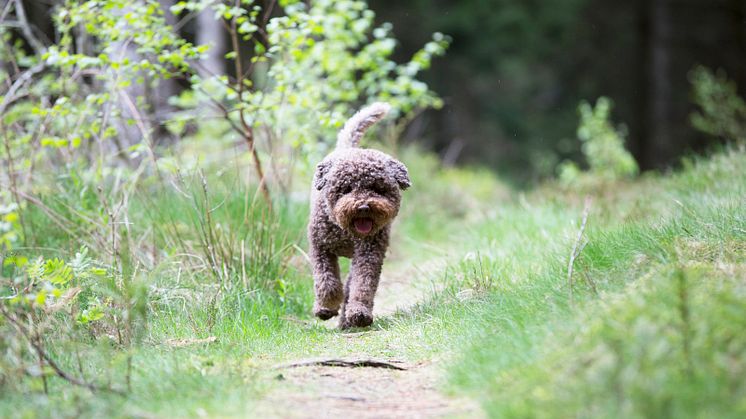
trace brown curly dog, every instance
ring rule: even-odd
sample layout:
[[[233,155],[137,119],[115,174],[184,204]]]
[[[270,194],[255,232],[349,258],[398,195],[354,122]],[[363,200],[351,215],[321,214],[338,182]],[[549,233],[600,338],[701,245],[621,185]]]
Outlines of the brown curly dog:
[[[358,143],[367,129],[386,115],[390,108],[386,103],[374,103],[355,114],[345,125],[339,133],[336,149],[317,165],[312,188],[310,219],[308,233],[315,286],[314,314],[324,320],[340,314],[339,328],[365,327],[373,323],[373,302],[379,281],[383,262],[388,245],[391,225],[399,210],[402,191],[411,185],[406,167],[401,162],[382,152],[375,150],[358,148]],[[338,260],[339,256],[352,258],[350,272],[344,288],[340,279],[340,272]]]

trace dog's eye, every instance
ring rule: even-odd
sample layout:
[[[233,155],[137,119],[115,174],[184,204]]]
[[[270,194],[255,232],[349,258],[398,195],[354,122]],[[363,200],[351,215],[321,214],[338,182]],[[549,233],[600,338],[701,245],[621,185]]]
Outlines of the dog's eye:
[[[344,195],[348,194],[352,191],[352,187],[350,186],[345,186],[339,191]]]
[[[375,193],[381,195],[385,195],[387,191],[388,190],[384,187],[379,185],[377,185],[372,188]]]

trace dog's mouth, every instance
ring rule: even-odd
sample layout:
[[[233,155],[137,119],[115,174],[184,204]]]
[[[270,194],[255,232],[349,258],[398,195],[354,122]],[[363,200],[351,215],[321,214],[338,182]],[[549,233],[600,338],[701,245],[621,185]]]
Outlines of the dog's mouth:
[[[356,232],[360,234],[367,234],[371,232],[373,228],[374,224],[373,219],[365,217],[360,218],[355,218],[353,221],[353,226]]]
[[[360,199],[350,196],[344,196],[336,201],[333,205],[330,215],[336,225],[348,233],[360,239],[365,239],[373,236],[385,226],[391,222],[396,215],[398,208],[398,202],[380,198]]]

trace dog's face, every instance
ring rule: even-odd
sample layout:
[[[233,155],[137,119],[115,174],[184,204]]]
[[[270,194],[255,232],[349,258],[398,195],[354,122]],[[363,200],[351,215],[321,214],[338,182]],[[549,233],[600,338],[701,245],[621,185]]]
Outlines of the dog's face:
[[[410,187],[410,181],[406,167],[400,162],[382,153],[371,150],[360,150],[355,155],[327,159],[318,165],[314,179],[314,187],[321,192],[327,204],[330,218],[341,228],[358,237],[364,237],[372,235],[391,222],[398,213],[401,199],[400,191]]]

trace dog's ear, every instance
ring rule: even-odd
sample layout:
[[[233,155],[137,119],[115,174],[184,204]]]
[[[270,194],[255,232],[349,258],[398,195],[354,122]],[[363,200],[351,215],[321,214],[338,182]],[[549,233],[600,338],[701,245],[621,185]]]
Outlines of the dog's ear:
[[[314,174],[313,185],[317,190],[321,190],[326,184],[326,176],[333,163],[329,160],[325,160],[327,161],[323,161],[316,166],[316,170]]]
[[[411,181],[409,177],[408,171],[405,165],[397,160],[391,159],[389,162],[389,168],[390,172],[399,185],[400,189],[405,190],[411,186]]]

